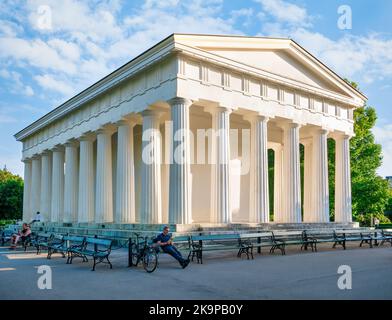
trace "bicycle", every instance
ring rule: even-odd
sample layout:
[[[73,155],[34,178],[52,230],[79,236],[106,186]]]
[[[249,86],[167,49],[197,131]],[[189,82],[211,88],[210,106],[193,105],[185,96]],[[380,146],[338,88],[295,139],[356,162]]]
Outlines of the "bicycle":
[[[158,263],[158,256],[156,250],[153,245],[149,243],[148,237],[143,237],[136,233],[136,242],[130,243],[129,253],[131,258],[130,261],[132,266],[137,266],[142,260],[143,266],[146,272],[151,273],[155,271],[157,267]]]

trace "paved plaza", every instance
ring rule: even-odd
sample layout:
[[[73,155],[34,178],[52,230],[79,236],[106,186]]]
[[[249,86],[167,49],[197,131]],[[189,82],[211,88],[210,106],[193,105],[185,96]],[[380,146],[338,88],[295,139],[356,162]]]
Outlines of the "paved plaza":
[[[256,254],[254,260],[237,259],[234,252],[206,254],[204,264],[192,263],[183,271],[172,258],[161,254],[159,267],[153,274],[147,274],[142,267],[127,269],[127,252],[123,248],[112,252],[113,270],[109,269],[107,265],[98,265],[96,272],[91,271],[91,262],[83,263],[79,260],[75,260],[73,265],[67,265],[64,259],[57,254],[50,260],[46,260],[46,254],[37,255],[32,251],[25,253],[21,251],[14,252],[0,246],[0,299],[168,299],[286,299],[392,299],[392,248],[388,246],[377,248],[359,248],[353,243],[345,252],[341,249],[332,250],[328,247],[321,248],[318,253],[302,252],[293,248],[289,249],[286,256],[270,255],[264,252],[260,255]],[[39,290],[36,282],[40,276],[37,272],[39,265],[47,265],[52,267],[52,290]],[[352,290],[340,290],[336,284],[340,275],[337,271],[340,265],[349,265],[352,269]]]

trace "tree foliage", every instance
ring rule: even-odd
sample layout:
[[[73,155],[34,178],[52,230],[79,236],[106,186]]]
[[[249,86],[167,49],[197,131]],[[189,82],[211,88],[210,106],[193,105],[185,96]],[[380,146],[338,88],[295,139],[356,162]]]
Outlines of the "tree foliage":
[[[19,219],[22,217],[23,207],[23,179],[17,175],[13,174],[5,168],[0,171],[0,219]]]

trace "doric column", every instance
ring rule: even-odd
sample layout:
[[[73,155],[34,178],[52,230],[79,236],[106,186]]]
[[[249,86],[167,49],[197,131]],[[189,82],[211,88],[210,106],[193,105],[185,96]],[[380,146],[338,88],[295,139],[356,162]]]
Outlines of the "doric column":
[[[30,198],[31,200],[31,184],[32,168],[32,164],[31,159],[25,159],[24,161],[23,159],[24,165],[24,181],[23,202],[23,221],[27,223],[28,223],[32,220],[31,203]]]
[[[312,211],[314,220],[310,222],[320,222],[322,223],[329,222],[329,192],[328,169],[328,147],[327,142],[328,134],[327,130],[319,129],[313,134],[312,153],[312,182],[313,180],[312,189]]]
[[[280,144],[280,146],[274,146],[274,222],[281,223],[283,222],[283,203],[284,199],[283,192],[283,173],[284,175],[283,167],[283,148]]]
[[[94,221],[94,210],[95,206],[94,201],[94,192],[95,188],[94,179],[94,143],[95,137],[92,135],[84,135],[79,139],[80,143],[79,177],[78,200],[78,223],[90,223]]]
[[[51,221],[51,200],[52,182],[51,184],[52,178],[52,157],[50,151],[44,151],[41,156],[41,196],[40,200],[41,206],[40,211],[44,218],[44,221]]]
[[[97,156],[96,179],[95,215],[95,223],[113,223],[113,197],[112,182],[113,184],[112,175],[112,148],[111,137],[113,133],[113,128],[106,127],[97,131]]]
[[[141,207],[141,223],[148,224],[155,224],[162,223],[162,206],[161,183],[161,137],[159,128],[161,112],[154,110],[146,110],[142,113],[143,119],[142,152],[142,184]]]
[[[63,222],[64,198],[64,151],[63,147],[59,146],[52,150],[53,154],[52,175],[52,190],[51,213],[51,222]]]
[[[176,224],[188,224],[192,223],[192,219],[191,208],[192,206],[190,168],[190,154],[191,150],[190,133],[190,122],[189,109],[192,103],[190,100],[180,98],[176,98],[169,101],[171,108],[171,119],[173,123],[171,134],[171,142],[173,154],[173,161],[170,166],[170,180],[169,203],[169,223]]]
[[[65,144],[65,179],[64,202],[64,217],[63,221],[66,223],[77,222],[78,200],[78,194],[79,174],[78,169],[79,165],[78,156],[78,148],[76,141],[72,141]]]
[[[336,143],[335,172],[335,222],[352,222],[351,183],[350,160],[350,149],[349,141],[351,137],[347,135],[340,135],[335,138]]]
[[[118,128],[117,161],[116,202],[115,223],[135,223],[135,189],[134,154],[134,150],[133,139],[134,141],[133,129],[136,123],[125,119],[117,122]]]
[[[301,142],[304,146],[304,203],[303,208],[304,206],[304,214],[303,221],[308,223],[317,222],[317,213],[314,212],[312,207],[313,197],[314,192],[313,191],[313,183],[314,179],[312,167],[313,163],[313,140],[311,138]]]
[[[213,210],[213,222],[218,223],[227,224],[232,222],[232,215],[230,203],[230,115],[232,111],[231,109],[223,107],[218,107],[211,110],[212,116],[212,129],[215,134],[215,138],[213,143],[212,150],[214,162],[212,174],[212,180]]]
[[[291,123],[284,126],[284,160],[283,158],[284,166],[284,204],[283,213],[284,215],[283,222],[288,223],[300,223],[302,219],[301,214],[301,191],[300,168],[299,138],[299,131],[300,125],[296,123]]]
[[[33,157],[32,160],[32,169],[31,186],[32,184],[31,193],[31,212],[34,216],[36,212],[40,211],[40,203],[41,181],[41,161],[40,156],[36,155],[38,156]]]
[[[268,174],[268,142],[267,137],[268,121],[268,117],[257,115],[259,116],[254,116],[250,119],[251,127],[251,172],[250,179],[251,183],[250,188],[250,223],[269,223],[269,197]]]

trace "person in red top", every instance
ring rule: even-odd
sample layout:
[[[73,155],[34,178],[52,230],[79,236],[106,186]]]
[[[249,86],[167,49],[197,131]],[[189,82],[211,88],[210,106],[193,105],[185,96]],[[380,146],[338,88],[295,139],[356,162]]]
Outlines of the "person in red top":
[[[22,230],[19,231],[18,234],[14,234],[11,239],[11,245],[10,249],[15,249],[17,244],[20,238],[24,242],[31,233],[31,230],[28,224],[26,223],[24,223],[22,227]]]

